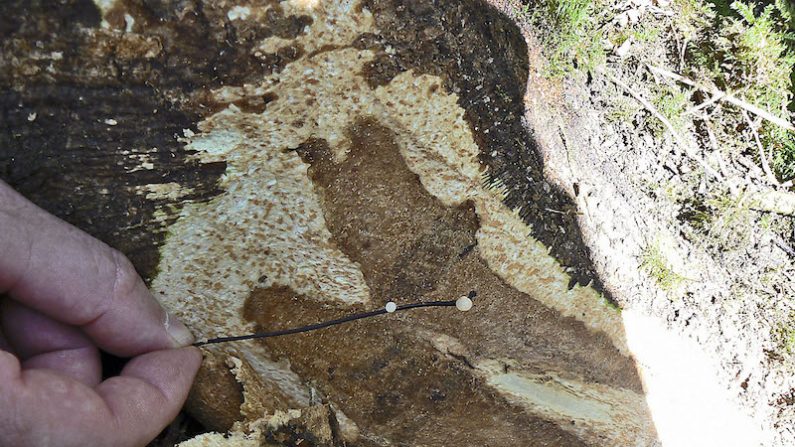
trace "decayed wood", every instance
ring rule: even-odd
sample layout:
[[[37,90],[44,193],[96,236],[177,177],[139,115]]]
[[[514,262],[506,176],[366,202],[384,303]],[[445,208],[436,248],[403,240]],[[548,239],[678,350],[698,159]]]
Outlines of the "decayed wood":
[[[597,291],[576,284],[598,283],[580,235],[570,197],[544,180],[544,164],[521,120],[528,65],[524,39],[507,18],[480,1],[276,2],[234,10],[224,2],[118,2],[101,12],[90,1],[76,0],[56,11],[35,5],[15,4],[15,22],[3,29],[0,87],[4,117],[0,175],[40,205],[120,248],[152,282],[152,290],[201,337],[292,325],[299,318],[325,319],[389,300],[450,299],[473,289],[479,292],[471,317],[423,313],[331,329],[290,339],[213,348],[190,401],[195,415],[214,428],[242,430],[295,409],[310,416],[320,400],[330,425],[307,419],[300,423],[331,429],[334,442],[425,444],[545,443],[571,446],[634,442],[652,445],[656,437],[633,359],[628,354],[618,313],[604,304]],[[298,423],[274,429],[258,425],[264,440],[298,434]],[[538,395],[558,396],[566,405],[540,400]],[[472,413],[491,415],[471,425]]]

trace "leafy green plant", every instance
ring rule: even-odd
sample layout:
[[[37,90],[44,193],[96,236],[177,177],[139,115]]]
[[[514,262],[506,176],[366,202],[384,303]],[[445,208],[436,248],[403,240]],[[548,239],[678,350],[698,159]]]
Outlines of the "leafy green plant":
[[[783,0],[772,3],[737,0],[731,3],[718,1],[707,11],[702,10],[692,15],[688,22],[695,31],[688,50],[688,59],[691,75],[708,81],[722,90],[733,94],[776,115],[789,119],[792,115],[789,110],[793,95],[792,74],[795,67],[795,54],[792,50],[794,42],[790,27],[792,20],[789,8]],[[774,124],[764,123],[759,132],[763,143],[772,154],[771,162],[779,177],[785,180],[795,177],[795,136]],[[731,110],[719,118],[727,133],[746,126],[738,110]],[[685,4],[693,0],[679,0]]]
[[[640,24],[640,26],[632,32],[632,36],[636,42],[641,43],[645,43],[654,41],[660,37],[662,33],[661,27],[657,26],[650,22],[645,22]]]
[[[791,32],[785,31],[788,21],[774,5],[767,5],[759,15],[755,15],[753,6],[736,0],[730,7],[741,16],[741,20],[730,19],[726,28],[727,38],[732,36],[733,42],[722,42],[722,47],[734,50],[730,53],[724,54],[724,64],[732,68],[724,73],[728,76],[736,76],[732,79],[724,78],[724,83],[731,84],[739,80],[743,83],[745,99],[759,106],[775,112],[784,109],[791,97],[791,83],[790,78],[795,60],[787,45],[787,40],[792,38]]]
[[[782,118],[792,120],[795,107],[793,100],[793,81],[795,68],[794,3],[787,0],[673,0],[675,16],[664,19],[647,15],[637,22],[617,27],[613,21],[615,3],[602,0],[541,0],[525,7],[518,15],[536,27],[548,60],[547,77],[560,78],[578,70],[591,71],[606,61],[604,43],[617,48],[629,40],[641,47],[631,53],[640,59],[666,53],[679,63],[678,72],[707,86],[711,85]],[[739,108],[723,102],[717,112],[710,115],[711,137],[728,154],[744,153],[756,143],[747,138],[748,124]],[[781,181],[795,179],[795,137],[791,132],[764,121],[757,133],[767,152],[768,161]],[[684,129],[692,118],[683,114],[692,99],[699,102],[708,100],[710,95],[690,97],[693,92],[684,91],[674,86],[654,85],[648,98],[675,128]],[[635,114],[631,108],[612,103],[607,118],[614,122],[634,120]],[[657,133],[664,132],[662,123],[650,119],[645,122]]]
[[[714,10],[710,3],[702,0],[675,0],[674,3],[678,12],[676,16],[674,25],[679,34],[687,41],[692,41],[697,39],[704,29],[710,27],[714,20],[715,14]]]
[[[544,31],[540,34],[545,45],[548,62],[548,77],[561,77],[572,72],[578,68],[590,71],[605,61],[605,55],[602,46],[603,36],[597,25],[597,8],[594,0],[541,0],[524,14],[530,22]]]
[[[765,125],[761,136],[764,144],[771,149],[772,157],[770,163],[772,168],[783,181],[791,180],[795,179],[795,135],[788,131],[777,126]]]

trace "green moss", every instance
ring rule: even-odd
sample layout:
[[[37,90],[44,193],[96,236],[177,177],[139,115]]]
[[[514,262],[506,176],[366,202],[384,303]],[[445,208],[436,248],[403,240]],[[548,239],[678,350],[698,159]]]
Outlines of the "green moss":
[[[795,327],[789,327],[785,329],[783,341],[783,348],[788,354],[792,355],[795,351]]]
[[[659,25],[651,21],[646,21],[640,23],[638,28],[633,30],[631,34],[635,42],[642,44],[656,41],[662,35],[662,30]]]
[[[605,117],[610,123],[630,123],[634,120],[636,115],[642,110],[642,106],[635,100],[624,96],[617,96],[610,99]]]
[[[622,313],[622,308],[617,304],[607,298],[604,294],[600,293],[600,300],[603,305],[613,310],[618,313]]]
[[[795,354],[795,314],[791,313],[786,321],[779,324],[773,331],[773,338],[780,350],[789,355]]]
[[[751,234],[757,231],[756,222],[758,215],[751,207],[753,203],[745,193],[733,194],[729,191],[724,191],[705,195],[698,195],[690,196],[679,202],[680,206],[678,217],[683,221],[688,223],[696,231],[693,236],[698,237],[698,241],[721,252],[726,252],[745,249]]]
[[[766,231],[771,229],[773,218],[772,214],[767,213],[769,214],[765,214],[760,218],[759,223],[759,225],[761,229]]]
[[[660,249],[658,242],[646,248],[648,249],[643,253],[641,267],[645,269],[656,282],[660,288],[668,292],[673,292],[680,287],[686,278],[674,271]]]
[[[710,219],[705,224],[706,233],[721,251],[730,251],[740,248],[745,247],[748,242],[753,228],[754,216],[750,208],[751,203],[743,193],[732,197],[729,193],[711,198],[705,201],[710,208]]]
[[[692,41],[699,38],[704,29],[710,27],[714,19],[715,13],[709,2],[701,0],[675,0],[674,3],[678,13],[675,17],[674,26],[678,33],[682,36],[684,40]]]
[[[656,85],[654,89],[654,95],[651,101],[659,113],[667,119],[676,131],[680,131],[685,127],[686,121],[684,113],[689,106],[688,94],[677,87],[665,85]],[[658,136],[664,134],[667,130],[663,123],[656,118],[652,117],[648,122],[648,124]]]

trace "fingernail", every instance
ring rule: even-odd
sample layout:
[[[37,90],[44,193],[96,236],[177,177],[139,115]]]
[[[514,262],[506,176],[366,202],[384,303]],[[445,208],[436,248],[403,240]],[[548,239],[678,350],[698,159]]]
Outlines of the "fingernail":
[[[187,327],[177,318],[172,314],[168,314],[165,324],[165,327],[168,333],[175,342],[175,347],[182,347],[191,345],[194,341],[194,337]]]

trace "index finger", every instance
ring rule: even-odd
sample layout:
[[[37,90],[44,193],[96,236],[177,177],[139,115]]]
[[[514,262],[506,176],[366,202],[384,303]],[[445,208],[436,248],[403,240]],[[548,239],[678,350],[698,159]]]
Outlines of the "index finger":
[[[149,351],[189,345],[194,338],[183,324],[166,313],[150,293],[130,262],[119,252],[78,229],[43,211],[0,181],[0,291],[58,321],[80,327],[101,348],[118,356],[133,356]]]

